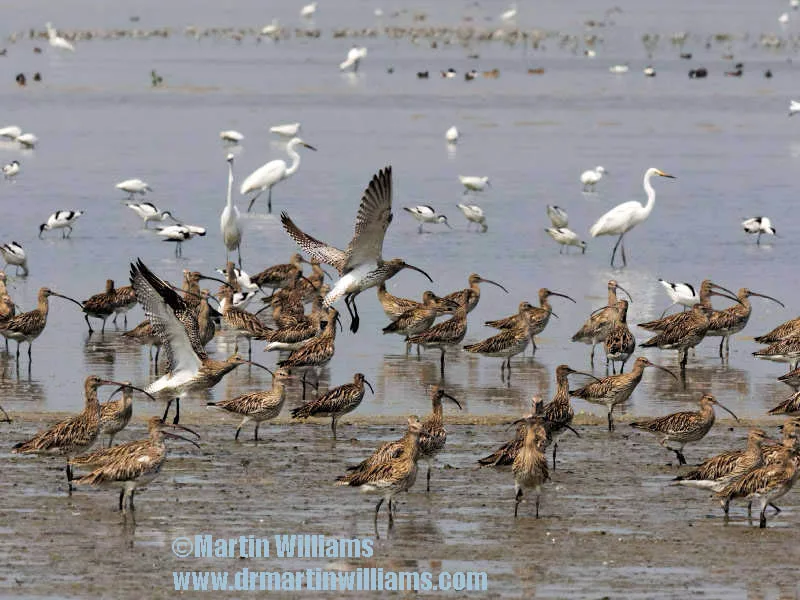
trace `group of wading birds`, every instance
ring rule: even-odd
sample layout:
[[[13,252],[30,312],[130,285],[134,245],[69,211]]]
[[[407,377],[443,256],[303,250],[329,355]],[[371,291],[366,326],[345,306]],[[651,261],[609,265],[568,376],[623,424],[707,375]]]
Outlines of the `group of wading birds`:
[[[290,263],[273,266],[250,278],[229,261],[219,293],[219,312],[209,304],[210,292],[200,288],[200,280],[216,278],[185,270],[181,289],[163,280],[139,260],[130,266],[130,286],[116,288],[110,280],[105,291],[81,302],[42,287],[37,308],[19,315],[0,276],[0,333],[19,347],[27,341],[30,366],[32,343],[45,329],[50,295],[68,299],[80,307],[92,332],[90,317],[106,322],[141,304],[147,319],[123,336],[157,348],[155,364],[163,351],[164,374],[145,387],[91,376],[85,380],[85,410],[13,447],[12,453],[58,454],[67,457],[66,473],[70,494],[73,483],[120,488],[119,509],[132,515],[135,491],[157,476],[167,456],[166,438],[182,439],[198,447],[196,431],[179,424],[180,399],[212,387],[239,365],[248,364],[267,369],[273,376],[271,388],[208,405],[242,417],[234,439],[249,420],[255,422],[255,441],[261,423],[277,417],[285,401],[288,382],[302,374],[303,400],[307,385],[319,386],[319,370],[333,358],[339,315],[333,304],[344,297],[354,334],[360,325],[355,298],[364,290],[377,286],[379,300],[391,322],[383,331],[403,335],[407,346],[439,349],[443,384],[446,353],[462,343],[467,330],[467,315],[479,302],[482,282],[503,286],[473,273],[468,288],[440,297],[427,290],[421,302],[388,294],[384,283],[405,267],[428,274],[400,259],[382,259],[383,240],[392,218],[392,172],[389,166],[375,175],[365,190],[357,213],[354,238],[343,251],[303,232],[285,212],[280,217],[285,230],[311,258],[295,255]],[[572,425],[571,396],[608,407],[608,431],[614,431],[613,409],[631,396],[648,366],[676,374],[639,356],[628,374],[622,371],[635,350],[635,340],[627,325],[628,301],[617,297],[618,290],[628,294],[615,280],[608,283],[608,304],[592,313],[572,340],[592,345],[592,366],[595,344],[603,343],[612,374],[601,378],[561,365],[556,368],[556,392],[549,404],[534,395],[530,413],[516,421],[516,435],[492,454],[478,461],[480,466],[511,467],[515,486],[515,518],[525,490],[534,495],[537,519],[542,485],[550,479],[545,450],[551,444],[554,470],[559,439]],[[766,509],[792,488],[800,472],[800,391],[769,413],[788,415],[781,441],[771,440],[762,429],[750,430],[746,449],[724,452],[677,478],[677,483],[713,490],[727,514],[731,500],[742,499],[760,504],[760,527],[766,527]],[[430,389],[433,411],[421,421],[412,415],[402,439],[384,444],[335,483],[378,494],[375,525],[383,502],[388,501],[390,527],[394,519],[395,497],[415,484],[420,458],[428,462],[427,487],[430,491],[431,463],[446,444],[447,433],[443,423],[443,400],[462,405],[440,385]],[[745,328],[751,312],[750,296],[768,297],[743,288],[737,295],[706,279],[697,293],[688,285],[662,282],[677,304],[692,305],[691,309],[639,325],[658,334],[641,346],[678,350],[684,376],[689,351],[707,336],[721,336],[720,355],[727,350],[729,337]],[[548,299],[562,294],[541,288],[538,308],[522,301],[517,314],[487,323],[501,332],[481,342],[464,346],[468,352],[501,358],[501,379],[511,375],[511,358],[522,353],[547,324],[553,312]],[[715,421],[714,405],[727,410],[710,394],[702,395],[699,411],[682,412],[630,424],[657,437],[662,446],[675,452],[680,465],[686,464],[682,448],[705,437]],[[358,372],[352,382],[335,388],[291,411],[294,418],[330,417],[334,439],[339,419],[359,406],[370,383]],[[274,371],[234,353],[224,361],[210,359],[204,347],[216,334],[215,314],[236,339],[267,341],[266,349],[288,352]],[[800,389],[800,321],[799,317],[756,339],[771,344],[755,356],[791,363],[792,370],[779,380]],[[135,390],[167,405],[163,416],[149,419],[149,438],[112,446],[114,436],[130,422]],[[272,290],[262,309],[253,314],[244,308],[256,293],[252,288]],[[100,404],[98,387],[116,384],[123,397]],[[320,262],[335,267],[341,278],[329,286]],[[710,305],[713,295],[733,300],[735,305],[718,311]],[[569,375],[582,375],[593,379],[585,386],[570,390]],[[109,435],[109,446],[86,454],[101,435]],[[270,308],[275,327],[268,326],[257,314]],[[173,401],[176,406],[173,423],[166,422]],[[311,273],[303,274],[303,262],[311,263]],[[450,318],[435,325],[436,318],[447,313]],[[75,479],[73,468],[88,472]]]

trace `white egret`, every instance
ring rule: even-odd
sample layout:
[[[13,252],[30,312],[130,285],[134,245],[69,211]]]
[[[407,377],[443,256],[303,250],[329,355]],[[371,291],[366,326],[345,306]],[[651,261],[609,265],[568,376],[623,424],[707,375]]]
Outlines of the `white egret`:
[[[220,219],[220,226],[223,239],[226,249],[226,261],[228,260],[227,253],[236,250],[238,257],[239,267],[242,264],[240,247],[242,238],[242,230],[239,222],[240,216],[238,207],[233,204],[232,196],[234,155],[229,153],[227,157],[228,169],[228,180],[226,205],[222,212]]]
[[[243,134],[235,130],[224,130],[219,133],[221,140],[226,143],[234,145],[241,143],[244,138]]]
[[[799,112],[800,112],[800,101],[794,100],[790,100],[789,115],[790,117]]]
[[[425,223],[444,223],[448,228],[453,229],[449,224],[445,215],[438,215],[435,210],[431,206],[421,205],[412,207],[403,207],[403,210],[407,212],[419,222],[418,233],[423,233],[422,225]]]
[[[647,77],[655,77],[656,75],[656,71],[653,66],[648,66],[643,69],[643,74]]]
[[[318,2],[312,2],[302,7],[300,12],[300,16],[304,18],[311,19],[314,15],[317,9]]]
[[[517,17],[518,11],[516,3],[514,3],[505,11],[500,15],[500,20],[505,21],[512,21]]]
[[[568,215],[566,211],[560,207],[555,205],[547,205],[547,214],[554,228],[563,228],[568,226]]]
[[[488,228],[486,224],[486,218],[484,212],[480,206],[460,203],[457,206],[468,221],[467,226],[468,230],[471,223],[475,223],[481,226],[481,232],[486,232]]]
[[[39,141],[37,136],[31,133],[24,133],[14,138],[18,143],[25,148],[34,148]]]
[[[281,27],[278,19],[274,18],[271,23],[263,27],[260,34],[270,37],[276,37],[280,33]]]
[[[13,179],[20,171],[20,163],[16,160],[14,160],[9,163],[3,166],[2,171],[5,179],[8,180]]]
[[[156,206],[149,202],[144,202],[142,203],[126,203],[126,206],[135,212],[139,217],[143,219],[144,227],[147,228],[149,222],[162,222],[169,218],[177,222],[177,219],[168,211],[160,211]]]
[[[139,194],[144,195],[148,192],[152,192],[152,188],[147,183],[142,180],[134,178],[136,179],[129,179],[121,182],[115,185],[115,188],[128,193],[130,198],[133,198],[134,194]]]
[[[456,126],[452,126],[446,131],[445,135],[446,141],[451,144],[455,144],[459,138],[459,132]]]
[[[346,70],[352,66],[353,72],[357,72],[362,59],[366,57],[367,53],[366,47],[361,47],[353,46],[349,51],[346,60],[339,64],[340,70]]]
[[[586,247],[586,242],[580,240],[577,234],[573,231],[565,227],[554,227],[545,229],[546,233],[561,246],[559,253],[563,253],[565,247],[574,246],[581,248],[582,253],[585,253]]]
[[[777,235],[776,230],[772,225],[770,219],[767,217],[757,216],[758,217],[747,218],[742,223],[745,232],[749,234],[757,234],[757,245],[760,245],[760,238],[762,234]]]
[[[784,25],[789,23],[789,14],[787,13],[782,13],[778,19],[779,23]]]
[[[465,188],[464,194],[466,194],[470,191],[483,191],[488,186],[490,187],[489,176],[465,176],[459,175],[458,177],[460,182]]]
[[[298,136],[301,129],[301,125],[298,121],[294,123],[277,125],[270,128],[270,132],[283,137],[291,139]]]
[[[62,37],[58,35],[56,31],[49,22],[46,25],[50,46],[58,49],[72,52],[76,51],[74,45]]]
[[[206,236],[206,229],[202,227],[190,225],[178,224],[157,229],[157,235],[164,237],[163,241],[176,243],[175,252],[176,257],[182,255],[182,242],[189,240],[196,236]]]
[[[629,70],[629,66],[627,65],[614,65],[610,67],[609,66],[609,71],[614,74],[623,74],[628,72]]]
[[[686,308],[690,308],[700,302],[699,294],[691,284],[683,282],[670,282],[659,278],[659,282],[663,287],[673,303],[665,309],[662,315],[673,306],[677,304],[684,306]]]
[[[65,211],[61,210],[50,215],[46,223],[40,224],[39,238],[41,238],[43,232],[55,229],[63,229],[68,231],[62,231],[62,238],[66,238],[70,236],[72,232],[72,224],[85,213],[82,211]]]
[[[613,249],[611,259],[611,266],[614,267],[614,259],[618,247],[622,244],[622,251],[623,267],[627,264],[623,239],[624,235],[634,227],[648,218],[655,204],[655,191],[650,182],[653,175],[675,179],[674,177],[654,168],[649,168],[644,175],[643,186],[648,198],[646,205],[643,205],[637,201],[630,201],[618,205],[600,217],[590,230],[591,237],[596,237],[602,235],[620,235]]]
[[[597,184],[604,176],[607,173],[603,166],[597,166],[595,169],[591,169],[583,172],[580,177],[580,180],[583,185],[583,191],[590,191],[589,188],[594,191]]]
[[[251,200],[247,210],[249,213],[256,200],[264,191],[268,191],[268,212],[271,212],[271,196],[273,186],[294,174],[300,166],[300,156],[295,149],[300,146],[316,151],[317,149],[295,136],[287,145],[286,151],[292,160],[291,166],[287,166],[286,162],[281,159],[270,161],[250,174],[242,183],[240,189],[241,196],[255,191],[259,191]]]
[[[0,128],[0,137],[7,138],[12,140],[16,140],[23,132],[21,128],[15,125]]]
[[[16,272],[19,273],[19,269],[22,268],[22,276],[28,276],[27,257],[22,245],[15,241],[0,246],[0,251],[7,265],[14,265],[16,268]]]

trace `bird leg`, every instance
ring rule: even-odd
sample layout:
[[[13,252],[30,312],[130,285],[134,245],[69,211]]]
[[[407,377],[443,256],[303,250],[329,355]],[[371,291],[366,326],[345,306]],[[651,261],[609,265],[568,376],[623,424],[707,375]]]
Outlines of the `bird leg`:
[[[557,448],[558,446],[557,441],[554,444],[552,457],[553,461],[553,470],[556,470],[556,462]]]
[[[250,212],[255,202],[258,198],[263,192],[263,189],[260,191],[252,198],[247,210],[248,214]]]
[[[379,512],[379,510],[382,505],[384,501],[384,497],[381,497],[376,505],[374,519],[375,523],[377,524],[377,520]]]
[[[333,435],[333,439],[336,440],[336,435],[337,435],[336,431],[336,427],[337,421],[336,416],[332,417],[331,426]]]
[[[429,492],[430,490],[431,467],[431,466],[429,462],[428,467],[426,479],[426,492]]]
[[[719,357],[724,360],[723,351],[723,346],[725,341],[725,337],[723,336],[721,339],[719,347]]]
[[[68,463],[67,462],[66,471],[66,476],[68,484],[68,494],[71,495],[73,488],[72,484],[73,476],[73,472],[70,464]]]
[[[759,528],[763,529],[766,528],[766,524],[767,524],[765,512],[767,507],[766,503],[760,514]]]
[[[687,463],[685,458],[681,450],[673,450],[675,453],[679,461],[679,466],[686,465]]]
[[[757,245],[760,245],[760,241],[761,233],[760,230],[757,236]]]
[[[612,415],[613,410],[613,406],[612,406],[608,413],[607,418],[608,416],[608,431],[611,432],[614,430],[613,416]]]
[[[4,417],[4,422],[12,423],[11,422],[13,421],[11,419],[4,409],[0,405],[0,413],[1,411]]]
[[[123,501],[125,494],[125,490],[123,487],[120,491],[119,500],[119,511],[122,512],[123,510]]]
[[[101,329],[101,334],[104,334],[104,331],[107,317],[105,317],[104,319],[103,317]]]
[[[594,342],[592,345],[592,349],[590,357],[590,364],[593,369],[594,367],[594,357],[596,344]]]
[[[272,191],[272,187],[270,187],[268,193],[268,213],[270,213],[271,215],[272,210],[271,197]]]
[[[134,499],[135,489],[132,489],[129,496],[129,504],[131,511],[135,511]]]
[[[623,266],[624,268],[627,264],[626,255],[625,251],[624,240],[621,245],[621,250],[623,262]]]
[[[523,493],[521,488],[517,490],[515,497],[515,502],[514,517],[516,520],[518,513],[518,507],[522,499]]]
[[[614,266],[614,261],[615,257],[618,247],[623,239],[624,233],[619,235],[619,237],[612,251],[611,264],[612,269]]]
[[[237,428],[235,435],[235,441],[238,441],[239,436],[243,425],[245,424],[246,420],[247,419],[243,420]]]
[[[254,441],[258,441],[258,436],[259,424],[261,424],[257,421],[255,425],[254,437]]]
[[[93,332],[94,331],[89,320],[89,318],[88,314],[85,314],[85,320],[87,324],[89,331],[90,336]]]
[[[535,518],[538,520],[539,516],[540,496],[538,494],[536,497],[535,507],[536,509],[535,514]]]
[[[445,350],[442,346],[441,350],[440,363],[440,371],[442,378],[444,377],[445,361]]]

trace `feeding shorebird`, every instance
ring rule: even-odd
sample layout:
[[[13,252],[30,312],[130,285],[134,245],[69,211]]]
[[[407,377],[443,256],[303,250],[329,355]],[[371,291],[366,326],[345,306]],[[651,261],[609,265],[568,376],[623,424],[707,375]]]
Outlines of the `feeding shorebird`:
[[[357,487],[366,492],[377,492],[381,497],[376,506],[374,520],[376,524],[379,510],[384,501],[388,500],[389,524],[393,526],[393,511],[392,502],[394,497],[401,492],[409,490],[415,484],[417,473],[417,462],[420,452],[420,438],[424,427],[415,415],[408,418],[408,433],[402,438],[399,452],[387,455],[381,453],[385,445],[380,448],[374,455],[347,474],[337,478],[336,485]]]
[[[484,191],[486,187],[490,187],[489,176],[466,176],[458,175],[459,180],[465,189],[463,194],[466,194],[471,191]]]
[[[268,191],[268,212],[271,213],[272,203],[271,205],[272,187],[295,174],[299,168],[301,159],[296,149],[302,146],[316,152],[316,148],[308,144],[297,136],[289,141],[286,147],[286,152],[292,160],[291,165],[287,166],[286,162],[282,159],[278,159],[268,162],[253,172],[245,178],[240,187],[240,195],[246,195],[252,192],[257,192],[250,200],[247,211],[250,212],[255,202],[264,191]]]
[[[72,52],[76,51],[74,45],[63,37],[58,35],[57,31],[52,27],[51,23],[47,22],[46,27],[48,36],[48,40],[51,47],[61,50]]]
[[[356,219],[354,236],[345,251],[340,250],[306,234],[297,227],[285,212],[280,215],[284,228],[300,247],[314,258],[336,268],[340,277],[323,301],[327,308],[343,297],[351,319],[350,331],[357,332],[360,320],[355,300],[360,293],[389,279],[403,269],[407,268],[420,272],[432,282],[430,276],[421,269],[406,263],[403,259],[382,260],[382,249],[386,231],[393,218],[391,210],[392,196],[392,170],[390,166],[378,172],[372,179],[363,195]]]
[[[627,295],[632,304],[632,299],[629,293],[615,280],[608,281],[608,302],[606,306],[594,311],[589,317],[578,332],[572,336],[571,341],[576,342],[581,342],[592,346],[590,361],[591,366],[594,366],[594,355],[596,343],[604,342],[607,335],[613,324],[617,309],[617,290],[621,291]]]
[[[243,140],[245,136],[241,133],[235,130],[224,130],[219,133],[220,139],[224,142],[229,144],[234,145],[240,144]]]
[[[783,375],[778,377],[778,381],[786,384],[793,388],[796,392],[800,387],[800,369],[794,369]]]
[[[293,369],[299,369],[303,371],[303,382],[305,383],[308,369],[315,372],[315,387],[319,387],[319,370],[329,363],[335,352],[336,325],[339,318],[336,309],[329,308],[324,318],[320,324],[322,331],[319,335],[293,352],[285,359],[279,362],[277,366]],[[305,399],[305,386],[303,392],[303,399]]]
[[[691,311],[680,314],[684,319],[668,327],[653,337],[640,344],[641,348],[656,347],[663,349],[675,349],[679,351],[679,362],[682,375],[686,374],[685,369],[688,358],[688,350],[698,345],[706,335],[710,324],[710,317],[713,313],[713,309],[703,304],[696,304]]]
[[[564,249],[570,246],[575,246],[581,249],[581,254],[585,253],[587,245],[585,241],[580,240],[577,233],[565,227],[561,227],[559,228],[545,228],[545,232],[555,241],[560,245],[560,249],[559,254],[563,253]]]
[[[612,369],[612,374],[616,374],[615,365],[616,362],[621,362],[620,373],[623,372],[625,364],[635,349],[636,343],[635,338],[628,327],[626,320],[627,316],[628,304],[627,300],[619,300],[616,305],[616,310],[612,317],[612,324],[605,337],[604,344],[606,355],[606,374],[610,362]]]
[[[131,200],[135,194],[145,195],[147,192],[151,192],[152,188],[145,181],[135,178],[133,179],[128,179],[116,184],[115,188],[128,193]]]
[[[175,249],[175,257],[182,256],[182,243],[197,236],[206,236],[206,229],[199,226],[180,224],[170,226],[157,228],[157,235],[162,237],[164,242],[171,242],[176,244]]]
[[[760,239],[763,234],[777,235],[775,227],[773,227],[769,218],[767,217],[758,216],[758,217],[747,218],[742,222],[742,226],[745,232],[749,234],[757,234],[757,245],[760,245]]]
[[[566,228],[568,225],[568,215],[566,211],[560,207],[555,205],[547,205],[546,209],[548,218],[550,219],[553,228]]]
[[[575,390],[570,390],[570,395],[584,400],[590,403],[603,405],[607,407],[608,432],[615,430],[613,415],[614,408],[628,400],[640,382],[646,367],[654,367],[668,373],[677,380],[677,376],[666,368],[651,362],[646,357],[639,357],[635,361],[630,372],[607,376]]]
[[[769,344],[791,337],[800,335],[800,317],[797,317],[781,324],[766,334],[753,338],[758,343]]]
[[[507,368],[510,381],[511,369],[511,358],[523,352],[531,340],[530,328],[529,309],[533,308],[527,301],[520,304],[516,326],[504,329],[499,333],[480,342],[464,346],[464,350],[471,353],[475,353],[491,357],[503,357],[501,364],[501,380],[505,380],[505,372]]]
[[[27,256],[21,244],[15,241],[0,246],[0,252],[7,265],[12,265],[16,267],[16,273],[19,274],[20,267],[22,269],[22,277],[26,277],[29,273],[27,265]]]
[[[433,207],[425,205],[419,205],[412,207],[403,207],[403,210],[409,213],[413,218],[419,222],[418,233],[423,233],[423,229],[422,227],[424,223],[430,223],[445,224],[448,228],[453,229],[449,224],[445,215],[438,215]]]
[[[462,303],[454,313],[452,317],[414,336],[410,337],[405,341],[409,344],[415,344],[424,348],[434,348],[440,350],[440,373],[444,378],[445,356],[447,349],[459,345],[465,337],[467,328],[467,306]]]
[[[19,143],[23,148],[31,149],[35,147],[39,140],[35,134],[31,133],[23,133],[15,138],[15,141]]]
[[[698,300],[695,304],[700,304],[707,307],[713,312],[714,310],[711,304],[711,297],[715,295],[723,297],[734,301],[740,304],[740,302],[736,295],[729,289],[714,283],[708,278],[702,281],[698,294]],[[664,316],[666,308],[659,319],[638,324],[638,327],[651,331],[663,331],[671,327],[675,327],[692,317],[688,312],[680,313]]]
[[[353,73],[357,72],[361,61],[367,56],[367,48],[363,47],[353,46],[348,52],[346,60],[339,64],[340,70],[345,70],[352,67]]]
[[[606,171],[603,166],[598,166],[593,169],[588,170],[583,172],[580,177],[580,180],[583,186],[583,191],[595,191],[596,186],[606,173]]]
[[[365,384],[374,395],[374,389],[362,373],[355,373],[353,382],[330,389],[326,394],[292,410],[292,418],[299,419],[307,419],[311,417],[331,417],[331,427],[334,440],[336,439],[336,428],[338,419],[356,409],[361,403],[365,394]]]
[[[144,202],[142,203],[126,203],[126,206],[135,212],[143,221],[143,226],[147,228],[149,222],[162,222],[169,218],[177,222],[177,221],[171,213],[170,211],[160,211],[156,206],[149,202]]]
[[[419,440],[419,458],[426,461],[428,466],[426,478],[426,492],[430,492],[431,467],[435,457],[439,454],[446,444],[447,434],[443,421],[443,408],[442,403],[444,398],[451,400],[462,411],[462,407],[458,400],[437,386],[431,386],[430,393],[432,405],[432,411],[422,421],[422,430]]]
[[[220,227],[224,244],[226,248],[226,262],[228,259],[228,253],[236,249],[238,257],[238,261],[240,268],[242,263],[241,254],[242,229],[240,223],[240,215],[238,207],[233,204],[232,195],[234,154],[228,154],[226,159],[228,164],[228,179],[226,205],[220,217]]]
[[[456,205],[464,215],[468,222],[467,226],[468,230],[471,223],[479,225],[482,233],[487,231],[488,227],[486,224],[486,218],[483,209],[477,205],[473,205],[460,203]]]
[[[175,424],[167,424],[157,417],[151,417],[148,422],[149,439],[137,441],[98,451],[82,457],[78,457],[70,461],[71,466],[93,468],[92,472],[74,481],[78,485],[88,485],[104,487],[120,487],[119,511],[135,511],[134,496],[137,489],[144,487],[158,475],[166,459],[167,450],[164,438],[178,439],[190,443],[199,449],[200,447],[196,442],[183,436],[166,431],[167,428],[185,431],[199,438],[198,434],[191,429]]]
[[[244,417],[237,428],[234,440],[238,441],[241,429],[248,421],[255,421],[254,441],[258,441],[258,432],[261,422],[276,418],[280,413],[286,398],[286,386],[287,382],[294,379],[287,369],[280,368],[273,373],[272,387],[268,390],[251,392],[237,397],[219,402],[208,402],[207,406],[217,408]]]
[[[730,414],[738,421],[738,417],[731,411],[721,404],[710,394],[704,394],[700,400],[700,410],[696,412],[692,411],[678,412],[664,416],[631,423],[631,427],[655,434],[659,439],[659,444],[675,453],[681,466],[687,464],[682,450],[686,444],[696,442],[704,438],[715,422],[714,405],[718,406]]]
[[[116,292],[113,280],[107,278],[105,291],[94,295],[81,303],[82,310],[91,336],[93,329],[89,320],[89,316],[102,320],[101,333],[104,333],[106,321],[111,315],[115,313],[116,305]]]
[[[525,317],[529,322],[528,328],[530,340],[535,354],[537,347],[535,340],[535,336],[539,334],[544,330],[548,323],[551,315],[556,316],[548,300],[549,297],[554,296],[565,298],[575,303],[574,299],[567,295],[552,291],[546,288],[541,288],[538,292],[540,307],[535,307],[525,302]],[[518,313],[502,319],[484,322],[487,326],[499,329],[505,329],[517,326],[521,324],[522,316]]]
[[[773,301],[785,308],[780,301],[770,296],[754,292],[746,288],[741,288],[738,293],[739,303],[720,311],[714,311],[710,317],[710,324],[705,336],[712,337],[721,337],[719,349],[720,358],[723,358],[723,344],[725,344],[725,353],[729,355],[729,340],[731,336],[743,330],[749,320],[752,308],[748,298],[753,296],[765,298]]]
[[[395,321],[408,312],[417,309],[426,307],[439,306],[443,312],[454,310],[458,307],[458,303],[450,300],[446,300],[437,296],[433,292],[427,291],[423,293],[422,303],[415,300],[392,295],[387,290],[384,281],[378,286],[377,293],[378,299],[387,317],[393,321]]]
[[[56,229],[62,229],[62,238],[66,238],[70,236],[73,230],[72,225],[85,213],[82,211],[65,211],[61,210],[50,215],[46,223],[41,224],[39,228],[39,238],[41,238],[44,231]]]
[[[458,141],[459,137],[459,132],[456,126],[450,126],[445,133],[445,137],[446,141],[450,144],[454,144]]]
[[[637,201],[626,202],[618,205],[600,217],[590,229],[590,233],[593,238],[602,235],[619,235],[611,255],[611,267],[614,268],[614,259],[618,248],[621,244],[623,267],[627,264],[623,239],[626,233],[648,218],[655,205],[655,191],[650,182],[653,175],[669,178],[675,178],[655,168],[649,168],[644,175],[643,186],[648,198],[647,202],[644,206]]]
[[[682,305],[684,309],[689,308],[702,301],[699,295],[691,284],[683,282],[671,282],[659,279],[659,283],[663,286],[672,303],[663,311],[662,316],[673,306],[677,304]]]
[[[298,136],[301,129],[301,125],[298,121],[294,123],[278,125],[270,127],[270,132],[282,137],[290,139]]]
[[[2,167],[2,172],[5,180],[11,180],[19,174],[20,170],[20,164],[18,160],[14,160]]]
[[[396,298],[414,304],[396,317],[389,317],[395,319],[382,330],[383,334],[393,333],[406,337],[406,354],[408,354],[411,344],[409,338],[422,333],[432,327],[437,317],[443,314],[454,312],[458,307],[457,303],[437,297],[432,291],[424,291],[422,303],[417,303],[406,299]],[[385,309],[386,314],[390,315],[390,311]],[[419,346],[417,350],[419,355]]]
[[[515,486],[515,502],[514,517],[517,518],[519,505],[522,500],[524,489],[531,489],[535,497],[535,518],[539,519],[539,513],[541,490],[541,486],[549,480],[549,474],[546,457],[544,453],[547,443],[547,433],[545,427],[535,421],[525,421],[525,435],[521,446],[512,466]]]

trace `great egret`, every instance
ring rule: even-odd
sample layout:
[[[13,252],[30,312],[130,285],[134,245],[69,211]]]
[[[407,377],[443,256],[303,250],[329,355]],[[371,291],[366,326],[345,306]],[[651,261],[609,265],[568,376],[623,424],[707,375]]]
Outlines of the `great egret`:
[[[430,206],[422,205],[411,207],[403,207],[403,210],[407,212],[419,222],[419,227],[418,232],[423,233],[422,225],[425,223],[444,223],[448,228],[453,229],[449,224],[445,215],[438,215],[435,210]]]
[[[31,133],[24,133],[14,138],[18,143],[25,148],[34,148],[39,141],[37,136]]]
[[[130,180],[125,180],[115,185],[115,188],[128,193],[131,199],[135,194],[139,194],[144,195],[148,192],[152,191],[152,189],[145,181],[138,179],[128,179]]]
[[[455,144],[459,138],[459,132],[456,126],[452,126],[446,131],[445,135],[446,141],[451,144]]]
[[[314,147],[306,143],[301,139],[295,136],[287,145],[286,151],[292,160],[291,166],[287,166],[286,162],[281,159],[270,161],[249,175],[243,182],[240,188],[240,194],[245,195],[254,191],[259,191],[251,200],[247,210],[249,213],[256,200],[264,191],[268,189],[268,212],[271,212],[271,197],[273,185],[291,176],[298,170],[300,163],[300,156],[295,149],[300,146],[316,151]]]
[[[66,231],[62,231],[62,239],[70,236],[72,232],[72,224],[85,213],[82,211],[57,211],[49,216],[47,222],[40,225],[39,238],[41,238],[43,232],[55,229],[68,229],[68,234]]]
[[[586,242],[580,240],[577,234],[573,231],[565,227],[554,227],[545,229],[546,233],[561,246],[559,253],[563,253],[565,247],[574,246],[581,248],[582,253],[585,253],[586,247]]]
[[[580,177],[580,180],[583,185],[583,191],[590,191],[589,188],[594,191],[597,183],[603,178],[606,172],[603,166],[598,166],[594,169],[591,169],[583,172]]]
[[[649,168],[644,175],[643,186],[649,200],[644,206],[637,201],[626,202],[618,205],[600,217],[590,230],[591,237],[596,237],[602,235],[620,235],[612,251],[611,265],[613,269],[615,255],[618,248],[622,242],[622,251],[623,266],[626,266],[626,258],[623,240],[624,235],[634,227],[648,218],[655,204],[655,191],[650,182],[653,175],[675,179],[674,177],[654,168]]]
[[[757,245],[760,245],[760,238],[762,234],[776,235],[776,230],[772,225],[770,219],[767,217],[758,216],[758,217],[747,218],[742,223],[745,232],[749,234],[757,234]]]
[[[242,142],[244,138],[243,134],[235,130],[225,130],[220,132],[219,136],[223,142],[234,145]]]
[[[483,209],[476,205],[471,205],[460,203],[456,205],[464,215],[468,222],[467,228],[469,229],[470,223],[475,223],[481,226],[481,232],[486,232],[488,228],[486,224],[486,218]]]
[[[7,164],[2,167],[2,171],[5,179],[9,180],[15,177],[20,171],[20,164],[16,159]]]
[[[551,221],[554,228],[563,228],[568,226],[568,215],[566,211],[560,207],[555,205],[547,205],[546,209],[548,217]]]
[[[270,132],[283,137],[291,139],[292,138],[297,137],[301,129],[301,125],[298,121],[294,123],[277,125],[270,128]]]
[[[240,247],[242,236],[242,231],[239,221],[240,215],[238,207],[233,204],[232,197],[233,175],[233,167],[234,155],[229,153],[227,157],[228,168],[227,203],[222,212],[220,219],[220,227],[226,249],[226,261],[228,260],[227,253],[236,250],[237,252],[239,265],[241,268],[241,254]]]
[[[794,100],[790,100],[789,115],[790,117],[799,112],[800,112],[800,101]],[[2,135],[2,130],[0,130],[0,135]]]
[[[13,125],[0,128],[0,137],[7,138],[12,140],[16,140],[23,132],[19,126]]]
[[[143,219],[144,227],[147,228],[149,222],[162,222],[168,218],[177,222],[177,219],[168,211],[160,211],[156,206],[149,202],[144,202],[142,203],[126,203],[126,206],[135,212],[139,217]]]
[[[470,191],[483,191],[488,186],[490,186],[489,177],[487,176],[465,176],[459,175],[458,177],[461,183],[465,188],[464,194],[466,194]]]
[[[353,72],[357,72],[361,61],[367,54],[367,48],[354,46],[349,51],[346,60],[339,64],[340,70],[346,70],[352,66]]]
[[[76,51],[74,45],[62,37],[58,35],[56,31],[49,22],[46,25],[49,41],[51,47],[72,52]]]
[[[23,277],[28,275],[27,256],[22,246],[15,241],[0,246],[0,252],[8,265],[14,265],[18,274],[20,266],[23,271],[22,275]]]
[[[179,224],[165,227],[158,228],[157,235],[164,237],[163,241],[176,243],[175,252],[175,256],[182,256],[182,243],[187,240],[191,239],[196,236],[206,236],[206,229],[202,227],[190,225]]]

